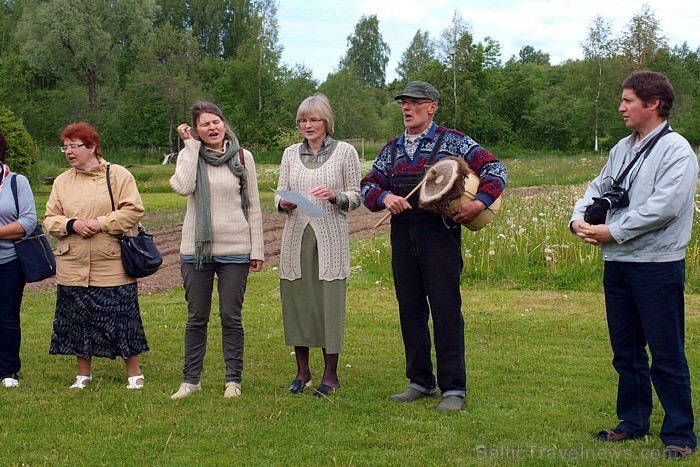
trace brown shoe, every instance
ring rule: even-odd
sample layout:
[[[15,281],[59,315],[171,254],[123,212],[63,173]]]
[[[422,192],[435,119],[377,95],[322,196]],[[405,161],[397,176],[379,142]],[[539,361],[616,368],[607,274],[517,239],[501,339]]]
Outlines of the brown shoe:
[[[693,449],[687,446],[682,447],[674,445],[666,445],[663,451],[663,457],[667,459],[677,459],[690,457],[694,453]]]
[[[597,434],[595,438],[597,441],[614,442],[618,442],[626,440],[631,439],[639,438],[640,436],[634,435],[619,428],[612,429],[606,429],[602,430]]]

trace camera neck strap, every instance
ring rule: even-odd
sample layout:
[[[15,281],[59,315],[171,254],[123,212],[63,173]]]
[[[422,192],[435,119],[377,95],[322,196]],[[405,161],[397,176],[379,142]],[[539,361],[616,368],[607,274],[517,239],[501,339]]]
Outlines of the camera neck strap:
[[[665,126],[650,140],[646,143],[633,159],[617,177],[613,179],[613,187],[619,187],[621,183],[639,159],[643,157],[642,162],[661,138],[672,131],[669,127],[668,121]]]

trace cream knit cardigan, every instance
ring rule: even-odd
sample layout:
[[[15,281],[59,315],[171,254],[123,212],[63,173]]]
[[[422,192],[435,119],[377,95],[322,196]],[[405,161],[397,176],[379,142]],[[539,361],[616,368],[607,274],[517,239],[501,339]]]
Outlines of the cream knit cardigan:
[[[264,260],[264,248],[262,218],[255,164],[252,154],[244,149],[245,167],[247,173],[248,193],[250,202],[248,219],[245,218],[241,205],[239,178],[232,174],[227,165],[216,166],[206,165],[210,184],[211,197],[210,201],[213,238],[212,256],[223,256],[249,254],[251,259]],[[178,155],[175,173],[170,180],[171,187],[178,194],[188,196],[186,213],[183,225],[180,253],[186,255],[194,255],[195,245],[196,204],[194,195],[200,142],[192,138],[184,141],[185,146]]]
[[[338,142],[332,155],[317,169],[307,169],[302,162],[300,155],[300,143],[288,147],[283,154],[277,190],[296,190],[325,212],[328,216],[321,218],[311,218],[302,214],[296,209],[287,216],[282,239],[279,270],[281,279],[294,280],[301,277],[300,251],[303,233],[307,225],[311,224],[317,240],[319,259],[319,279],[328,281],[347,278],[350,273],[350,255],[347,213],[357,208],[361,204],[360,187],[361,174],[358,155],[354,147],[344,142]],[[348,210],[342,210],[335,204],[317,199],[310,194],[311,190],[320,185],[324,185],[338,192],[344,193],[349,199]],[[275,196],[275,205],[279,209],[280,196]]]

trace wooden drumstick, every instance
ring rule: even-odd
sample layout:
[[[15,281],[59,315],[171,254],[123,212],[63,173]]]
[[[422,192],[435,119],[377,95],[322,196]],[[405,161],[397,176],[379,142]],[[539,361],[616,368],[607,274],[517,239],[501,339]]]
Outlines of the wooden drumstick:
[[[405,199],[409,198],[419,190],[422,185],[426,182],[428,177],[426,175],[406,197],[405,195]],[[391,216],[391,212],[387,212],[374,226],[373,228],[377,228],[379,226],[387,219]]]

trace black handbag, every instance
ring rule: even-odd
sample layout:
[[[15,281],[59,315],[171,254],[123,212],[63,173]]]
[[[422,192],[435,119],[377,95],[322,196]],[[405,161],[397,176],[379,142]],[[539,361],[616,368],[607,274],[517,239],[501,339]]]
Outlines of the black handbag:
[[[161,254],[154,243],[152,235],[146,233],[141,224],[139,224],[137,236],[129,236],[122,234],[115,236],[120,243],[122,263],[126,274],[131,277],[136,278],[146,277],[156,272],[163,262]],[[111,188],[111,184],[109,175],[110,165],[108,165],[106,171],[106,177],[108,190],[113,211],[115,210],[115,206]]]
[[[56,274],[56,263],[54,255],[47,237],[43,231],[41,225],[37,223],[36,227],[31,234],[14,242],[14,246],[25,278],[26,283],[38,282],[53,276]],[[11,190],[13,194],[18,217],[19,217],[19,207],[17,193],[17,189],[16,174],[11,177]]]

